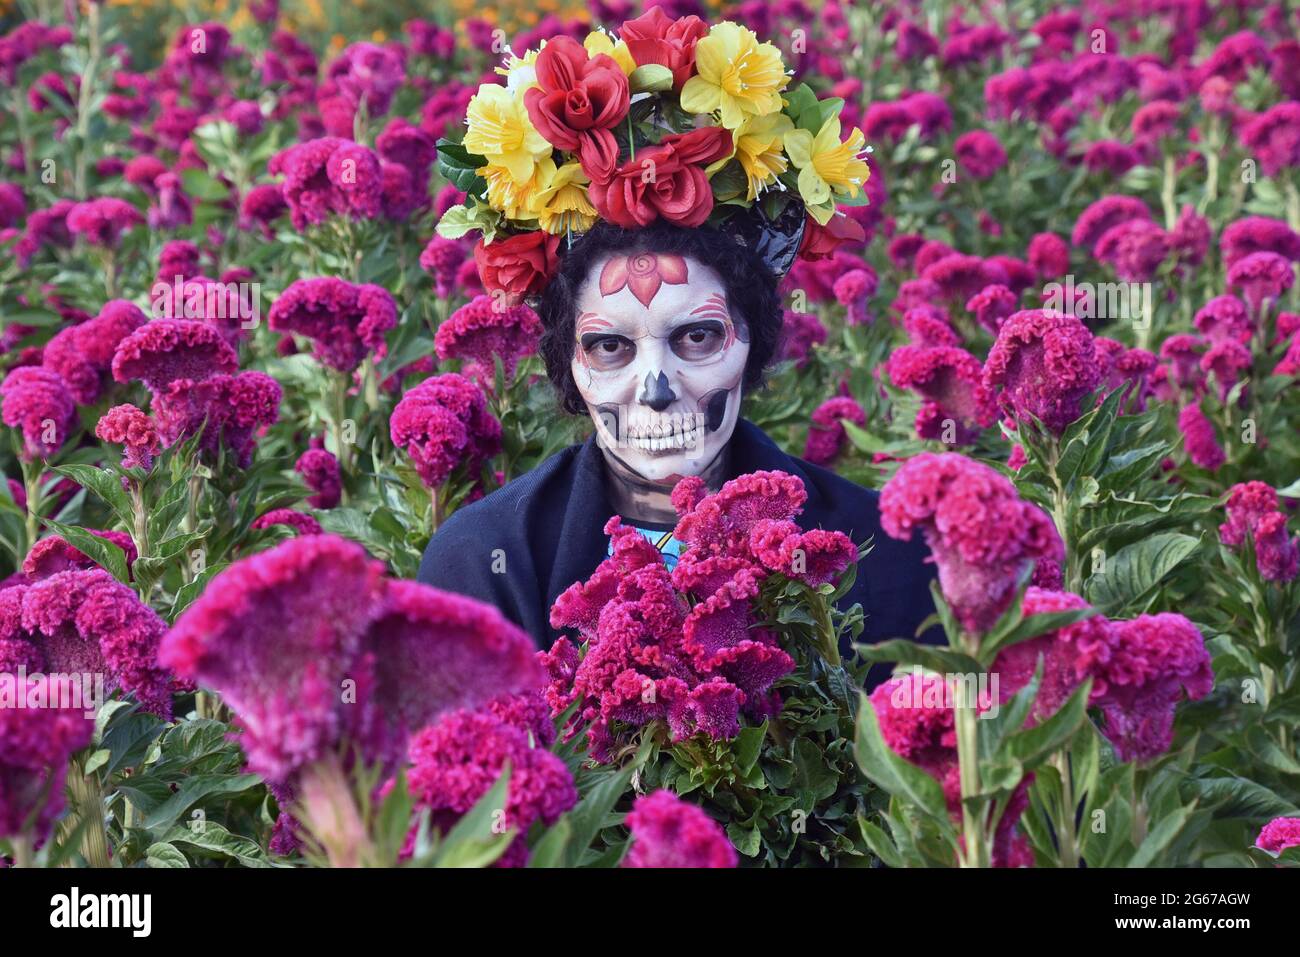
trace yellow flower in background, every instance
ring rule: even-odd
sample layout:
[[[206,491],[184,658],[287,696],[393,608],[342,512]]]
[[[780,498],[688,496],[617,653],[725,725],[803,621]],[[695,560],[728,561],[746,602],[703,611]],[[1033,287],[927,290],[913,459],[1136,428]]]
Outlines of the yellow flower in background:
[[[734,132],[735,154],[745,172],[748,182],[747,198],[751,201],[757,198],[758,194],[789,167],[783,148],[784,138],[795,129],[790,118],[780,112],[748,119]]]
[[[865,138],[860,129],[854,128],[845,142],[840,142],[841,126],[838,117],[830,117],[815,136],[804,129],[793,130],[785,136],[785,150],[792,164],[800,171],[798,181],[799,191],[814,218],[823,226],[833,214],[833,208],[815,209],[831,201],[835,193],[855,197],[871,174],[869,167],[860,157],[864,149]]]
[[[496,73],[506,77],[506,87],[522,101],[522,95],[525,90],[537,85],[535,64],[541,48],[527,51],[522,58],[511,53],[504,66],[495,68]]]
[[[586,187],[590,182],[578,162],[566,163],[554,171],[547,185],[536,197],[536,215],[541,227],[549,233],[559,235],[569,232],[579,233],[587,231],[594,225],[598,217],[597,209],[590,202]]]
[[[537,164],[550,156],[552,148],[530,121],[521,95],[501,86],[484,84],[469,102],[467,120],[468,128],[462,143],[467,151],[486,157],[490,164],[505,168],[517,185],[527,184],[535,177]]]
[[[680,99],[682,109],[692,113],[720,113],[722,126],[734,130],[748,118],[779,112],[783,108],[780,92],[788,82],[780,52],[773,44],[760,42],[751,30],[729,21],[716,24],[696,45],[696,76],[690,78],[682,88]]]
[[[542,191],[555,176],[555,163],[548,157],[542,159],[532,167],[530,176],[522,181],[516,179],[507,167],[491,162],[479,171],[487,183],[487,198],[490,206],[512,220],[536,219],[539,197]]]
[[[602,54],[607,55],[614,59],[624,74],[630,76],[635,70],[637,65],[631,55],[626,43],[620,39],[616,42],[612,36],[602,30],[595,30],[588,35],[583,42],[584,47],[587,51],[589,56],[593,57]]]

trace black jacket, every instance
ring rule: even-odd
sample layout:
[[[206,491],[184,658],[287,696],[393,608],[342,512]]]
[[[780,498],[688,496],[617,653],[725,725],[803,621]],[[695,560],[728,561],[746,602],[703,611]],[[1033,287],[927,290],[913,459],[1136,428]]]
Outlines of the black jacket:
[[[492,603],[534,637],[540,647],[548,647],[560,635],[549,626],[549,611],[557,596],[573,583],[586,580],[608,553],[608,539],[602,528],[614,512],[605,492],[602,455],[593,438],[565,449],[488,496],[455,512],[434,535],[423,556],[418,581]],[[840,603],[844,608],[858,601],[866,611],[865,641],[913,636],[918,624],[934,611],[928,584],[935,574],[922,541],[900,542],[885,535],[880,526],[877,492],[857,485],[825,469],[785,454],[759,427],[741,419],[732,437],[730,478],[760,470],[780,470],[802,478],[809,496],[796,522],[806,530],[818,527],[846,532],[857,545],[871,537],[875,545],[860,565],[854,587]]]

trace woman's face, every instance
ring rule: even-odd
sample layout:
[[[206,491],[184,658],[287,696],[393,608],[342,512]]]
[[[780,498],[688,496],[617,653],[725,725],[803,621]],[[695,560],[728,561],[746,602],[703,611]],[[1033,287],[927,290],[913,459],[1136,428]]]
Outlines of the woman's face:
[[[749,329],[729,309],[724,285],[715,271],[693,259],[671,253],[618,253],[596,260],[579,294],[572,373],[593,420],[602,446],[633,472],[655,483],[671,484],[679,478],[701,473],[716,459],[731,437],[739,412],[743,377],[749,352]]]

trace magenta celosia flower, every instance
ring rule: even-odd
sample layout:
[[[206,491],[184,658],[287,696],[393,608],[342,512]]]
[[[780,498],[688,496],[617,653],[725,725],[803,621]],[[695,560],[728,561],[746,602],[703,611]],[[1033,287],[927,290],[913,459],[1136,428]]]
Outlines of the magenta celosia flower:
[[[520,359],[536,353],[542,329],[540,319],[532,309],[522,304],[509,307],[499,306],[492,297],[481,295],[458,309],[438,327],[435,337],[435,351],[440,360],[461,359],[463,373],[487,389],[494,383],[496,357],[501,359],[506,384],[510,384]]]
[[[102,674],[108,686],[134,695],[147,710],[170,719],[172,677],[156,663],[159,641],[167,627],[164,621],[137,597],[134,591],[100,568],[62,571],[27,585],[15,585],[0,592],[0,638],[14,645],[24,642],[44,672]]]
[[[1089,700],[1094,703],[1104,695],[1106,684],[1100,677],[1101,669],[1109,660],[1115,640],[1110,623],[1104,616],[1097,614],[1078,622],[1011,646],[1000,652],[990,670],[999,675],[1000,692],[1003,703],[1027,684],[1033,675],[1041,656],[1043,663],[1043,672],[1032,714],[1038,720],[1043,720],[1055,713],[1077,687],[1088,677],[1095,678]],[[1025,616],[1087,608],[1087,603],[1077,595],[1067,592],[1046,590],[1032,586],[1027,589],[1022,607]]]
[[[1288,169],[1300,167],[1300,103],[1290,101],[1276,104],[1246,123],[1241,132],[1242,141],[1258,156],[1263,172],[1272,177]]]
[[[1098,386],[1101,376],[1096,361],[1091,335],[1079,319],[1046,310],[1025,310],[1014,314],[1004,321],[984,368],[984,385],[990,389],[1000,389],[1001,402],[1017,419],[1031,414],[1058,435],[1079,415],[1081,401]]]
[[[375,147],[382,160],[398,164],[410,171],[413,185],[424,195],[430,169],[437,158],[436,140],[418,127],[411,124],[402,117],[393,117],[375,139]]]
[[[1209,655],[1200,631],[1185,617],[1169,612],[1113,623],[1114,645],[1109,658],[1099,669],[1106,690],[1099,702],[1105,719],[1103,730],[1121,761],[1150,760],[1167,751],[1173,739],[1172,725],[1175,707],[1184,695],[1194,701],[1210,693],[1214,679]]]
[[[66,217],[67,228],[74,237],[80,236],[92,245],[107,248],[115,247],[123,233],[135,226],[144,222],[144,218],[135,207],[118,198],[106,197],[78,203],[69,210]]]
[[[1254,330],[1254,324],[1244,303],[1234,295],[1224,294],[1213,298],[1195,314],[1194,322],[1197,329],[1212,342],[1228,339],[1248,344]]]
[[[1239,548],[1259,518],[1278,509],[1279,503],[1276,491],[1266,483],[1257,481],[1234,484],[1230,489],[1225,507],[1228,521],[1219,526],[1220,542],[1233,549]]]
[[[1194,465],[1214,472],[1226,462],[1226,454],[1220,445],[1213,425],[1197,402],[1182,409],[1179,415],[1178,426],[1184,437],[1185,447],[1189,458]]]
[[[275,782],[287,782],[306,765],[335,754],[343,743],[355,744],[366,762],[393,766],[405,749],[407,735],[449,710],[480,705],[498,694],[540,687],[542,675],[530,638],[487,605],[412,582],[384,580],[381,566],[358,545],[328,534],[294,538],[266,551],[240,560],[218,575],[165,636],[157,658],[178,673],[220,693],[236,715],[250,767]]]
[[[790,310],[784,310],[779,351],[780,361],[792,361],[798,366],[802,366],[806,361],[813,347],[826,341],[828,333],[820,318],[814,314],[797,313]]]
[[[907,309],[902,318],[902,325],[910,340],[912,345],[923,347],[945,346],[952,347],[960,346],[961,339],[951,325],[951,318],[945,309],[931,305],[920,305]]]
[[[865,414],[857,402],[847,396],[837,396],[823,402],[813,412],[803,458],[815,464],[826,465],[832,462],[839,454],[846,438],[846,433],[841,421],[846,419],[859,426],[866,426]]]
[[[1099,260],[1112,265],[1119,278],[1127,282],[1148,282],[1152,280],[1172,249],[1171,237],[1164,229],[1147,220],[1135,219],[1120,223],[1106,231],[1097,241],[1092,254]]]
[[[298,144],[274,155],[266,168],[271,175],[283,174],[282,195],[289,208],[293,225],[300,230],[310,225],[322,223],[332,214],[343,215],[356,219],[375,219],[382,213],[383,177],[379,158],[366,147],[336,137],[326,137]]]
[[[139,380],[157,394],[176,379],[199,380],[215,375],[233,373],[238,367],[237,355],[216,327],[203,322],[177,319],[158,319],[143,324],[119,343],[111,364],[114,378],[119,382]]]
[[[339,465],[336,457],[322,447],[315,446],[303,454],[295,465],[295,470],[314,494],[307,499],[308,504],[317,509],[327,509],[335,507],[339,502],[341,496],[342,484]]]
[[[390,422],[390,436],[395,445],[407,453],[424,483],[431,488],[439,487],[457,466],[464,464],[469,474],[474,476],[485,461],[498,453],[501,447],[501,425],[490,413],[483,393],[471,380],[454,373],[445,373],[425,380],[405,394],[394,409]]]
[[[888,360],[887,369],[890,379],[896,386],[914,390],[926,400],[916,418],[917,433],[921,438],[942,440],[954,444],[968,444],[996,420],[997,408],[993,395],[983,384],[983,370],[979,360],[963,349],[949,346],[926,347],[908,345],[897,348]]]
[[[154,421],[143,411],[131,404],[123,404],[111,408],[102,415],[95,429],[95,435],[103,441],[124,446],[122,464],[123,468],[140,468],[149,471],[160,448],[160,440]]]
[[[252,187],[245,196],[241,208],[242,218],[241,227],[246,228],[245,224],[257,224],[265,237],[269,238],[274,234],[269,226],[289,209],[281,187],[274,184],[262,184]]]
[[[52,535],[35,542],[23,562],[22,571],[29,583],[48,578],[63,571],[98,568],[97,563],[58,535]],[[88,529],[90,533],[111,543],[123,551],[129,573],[138,553],[130,536],[123,532]]]
[[[1266,851],[1276,855],[1292,847],[1300,846],[1300,818],[1294,817],[1277,817],[1266,824],[1261,830],[1256,841],[1256,846]]]
[[[158,277],[160,282],[173,282],[178,276],[182,279],[199,274],[200,249],[194,243],[183,240],[169,240],[160,252]]]
[[[263,529],[276,525],[283,525],[293,528],[298,535],[315,535],[322,534],[323,530],[318,521],[311,515],[288,508],[280,508],[269,511],[258,518],[250,525],[254,529]]]
[[[941,299],[963,303],[990,284],[1002,282],[1006,279],[1005,273],[977,256],[954,253],[945,256],[924,267],[920,279],[934,284]],[[920,268],[920,258],[918,254],[918,268]]]
[[[987,62],[997,56],[1012,38],[995,23],[986,23],[969,27],[950,36],[943,45],[942,58],[945,67],[950,68],[970,64]]]
[[[378,117],[387,113],[394,95],[405,79],[405,60],[395,49],[368,42],[358,42],[347,47],[330,65],[328,71],[328,79],[351,104],[364,104],[370,117]]]
[[[496,866],[523,866],[528,860],[527,833],[535,821],[550,825],[577,803],[578,793],[565,763],[539,743],[537,747],[529,743],[529,726],[510,720],[510,713],[499,709],[476,711],[461,710],[446,715],[414,736],[410,742],[407,780],[418,808],[430,810],[432,826],[445,833],[491,789],[509,763],[510,775],[502,825],[516,830],[516,836]]]
[[[833,293],[837,301],[847,309],[846,320],[849,325],[860,325],[869,323],[872,319],[867,307],[868,300],[877,292],[878,278],[875,272],[864,264],[864,268],[851,269],[841,275],[832,284]]]
[[[154,395],[153,411],[160,440],[168,447],[202,433],[200,448],[211,459],[215,459],[223,447],[232,453],[239,468],[248,468],[252,459],[257,431],[277,421],[282,391],[277,381],[267,374],[256,371],[245,371],[233,376],[222,374],[200,380],[176,379]]]
[[[352,372],[371,354],[383,356],[384,335],[397,324],[396,304],[388,290],[373,284],[354,284],[332,277],[295,280],[272,306],[268,315],[268,325],[274,331],[299,333],[314,340],[314,355],[327,366],[345,372]]]
[[[684,801],[665,788],[637,798],[625,821],[631,835],[631,846],[621,866],[633,868],[731,868],[737,865],[737,853],[721,826],[696,805]]]
[[[958,137],[953,146],[955,158],[965,171],[978,180],[987,179],[1007,164],[1007,154],[996,136],[983,130],[971,130]]]
[[[1225,264],[1230,268],[1241,259],[1255,252],[1271,252],[1291,261],[1300,261],[1300,236],[1286,222],[1261,216],[1248,216],[1234,222],[1225,228],[1221,236],[1221,245]]]
[[[1251,531],[1255,546],[1257,568],[1262,578],[1267,581],[1287,582],[1295,578],[1300,567],[1300,548],[1287,531],[1287,515],[1282,512],[1271,512],[1259,518]]]
[[[1121,223],[1136,219],[1151,220],[1150,210],[1142,200],[1135,197],[1113,195],[1101,198],[1087,207],[1076,220],[1071,239],[1073,245],[1091,251],[1099,239],[1108,231]]]
[[[467,257],[467,251],[461,243],[435,235],[422,252],[419,258],[420,267],[434,277],[436,294],[439,298],[448,298],[454,290],[457,273]]]
[[[21,429],[24,442],[22,455],[27,460],[49,458],[64,445],[76,424],[76,409],[66,385],[56,372],[36,366],[20,366],[11,370],[0,385],[0,419],[7,425]]]
[[[148,209],[147,220],[151,230],[170,230],[189,225],[193,219],[192,207],[188,198],[184,193],[180,177],[176,173],[168,172],[161,175],[155,180],[156,194],[155,202]]]
[[[986,287],[969,299],[966,304],[966,310],[974,315],[980,324],[991,331],[996,332],[1003,320],[1015,312],[1019,299],[1007,286],[1000,284],[993,284]]]
[[[72,398],[79,404],[92,404],[97,401],[109,379],[114,355],[122,340],[148,321],[144,313],[132,303],[124,300],[112,300],[106,304],[94,319],[60,330],[46,345],[42,361],[44,366],[58,373],[65,383]]]
[[[1212,344],[1201,360],[1201,368],[1215,380],[1219,386],[1219,401],[1226,401],[1231,390],[1249,371],[1253,361],[1252,354],[1247,346],[1235,340],[1221,340]]]
[[[70,755],[90,744],[94,731],[94,718],[86,715],[84,707],[67,707],[72,686],[42,675],[19,677],[12,677],[12,703],[0,707],[0,835],[9,838],[24,836],[39,844],[48,837],[53,823],[63,812],[66,774]]]
[[[1229,267],[1227,276],[1229,285],[1237,287],[1253,312],[1257,314],[1268,304],[1275,301],[1293,285],[1295,280],[1295,268],[1290,260],[1274,252],[1262,251],[1248,254],[1238,259]]]
[[[1092,173],[1104,173],[1112,177],[1118,177],[1142,163],[1142,155],[1136,148],[1114,140],[1102,140],[1090,144],[1082,155],[1082,164]]]
[[[995,470],[955,453],[922,453],[908,460],[883,488],[880,501],[882,526],[889,536],[908,541],[919,527],[933,553],[944,595],[964,626],[975,631],[987,630],[1010,603],[1018,577],[1029,562],[1044,559],[1062,560],[1062,544],[1050,519],[1039,508],[1020,499],[1011,483]]]

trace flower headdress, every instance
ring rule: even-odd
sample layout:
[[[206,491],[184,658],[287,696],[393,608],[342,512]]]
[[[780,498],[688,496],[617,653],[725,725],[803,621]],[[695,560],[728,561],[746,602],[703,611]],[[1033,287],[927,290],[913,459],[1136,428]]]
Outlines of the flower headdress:
[[[505,83],[483,83],[469,103],[464,136],[438,142],[439,170],[467,196],[466,202],[445,212],[437,232],[448,239],[481,233],[475,256],[486,290],[514,301],[541,293],[558,265],[562,243],[571,244],[600,220],[634,230],[661,220],[688,227],[727,225],[725,232],[758,252],[778,277],[790,268],[807,229],[827,227],[839,206],[866,204],[864,185],[870,174],[862,131],[854,129],[842,140],[839,99],[819,99],[805,83],[793,88],[779,49],[730,20],[710,26],[694,15],[672,20],[657,6],[612,34],[596,30],[581,43],[567,36],[553,39],[497,68]]]

